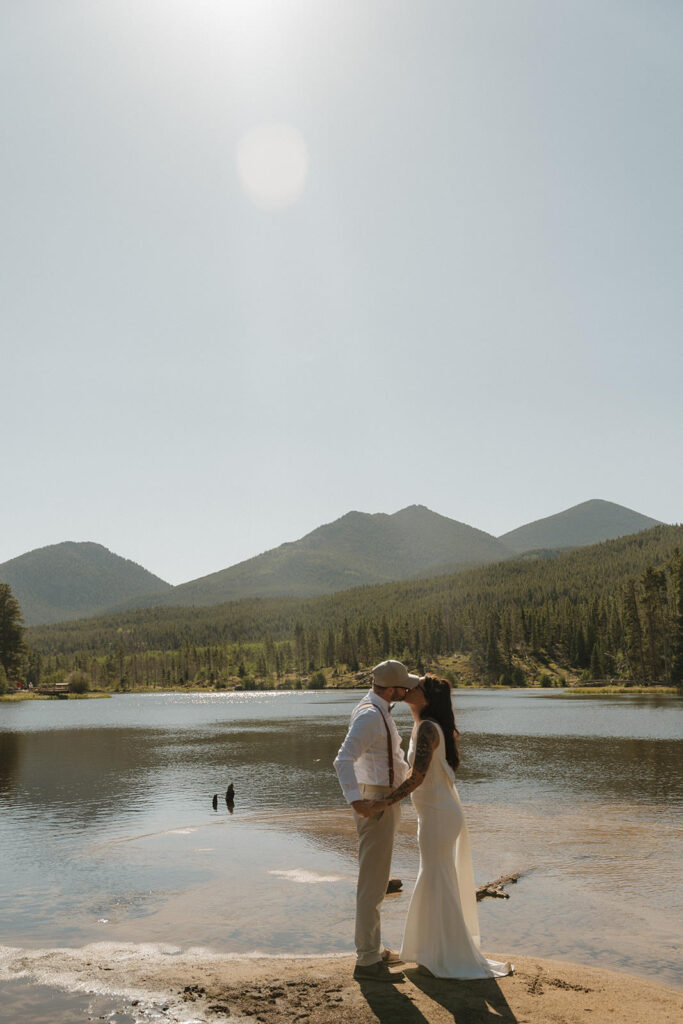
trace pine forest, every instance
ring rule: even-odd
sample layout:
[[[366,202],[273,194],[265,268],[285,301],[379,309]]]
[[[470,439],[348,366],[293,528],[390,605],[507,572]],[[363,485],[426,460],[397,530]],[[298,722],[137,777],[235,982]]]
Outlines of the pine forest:
[[[114,689],[206,686],[247,688],[349,684],[383,657],[395,657],[420,670],[449,666],[452,682],[522,685],[588,680],[680,685],[683,680],[683,526],[660,526],[634,535],[567,552],[538,552],[513,561],[428,579],[370,586],[316,598],[265,598],[244,600],[206,608],[154,608],[28,629],[22,676],[36,687],[80,674],[95,688]]]

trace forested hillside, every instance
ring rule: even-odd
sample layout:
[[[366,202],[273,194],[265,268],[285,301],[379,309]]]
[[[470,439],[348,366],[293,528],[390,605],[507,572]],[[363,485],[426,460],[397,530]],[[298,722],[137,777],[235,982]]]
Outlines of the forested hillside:
[[[337,667],[355,671],[390,655],[423,666],[430,658],[456,651],[470,653],[482,679],[522,682],[525,657],[548,661],[595,676],[665,683],[683,678],[683,571],[678,550],[683,549],[683,526],[660,526],[645,532],[542,560],[518,560],[425,580],[370,586],[314,599],[255,599],[198,609],[156,608],[28,630],[36,672],[51,673],[80,669],[90,673],[94,681],[108,685],[180,685],[195,682],[227,683],[241,677],[252,685]]]

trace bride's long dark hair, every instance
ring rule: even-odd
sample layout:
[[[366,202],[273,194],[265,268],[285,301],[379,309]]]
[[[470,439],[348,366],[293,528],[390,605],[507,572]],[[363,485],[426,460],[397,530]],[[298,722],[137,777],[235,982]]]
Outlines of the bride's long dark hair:
[[[452,692],[451,685],[448,680],[439,678],[435,674],[429,673],[423,677],[422,687],[427,703],[420,711],[420,719],[432,719],[440,725],[444,735],[446,760],[453,770],[457,770],[460,763],[460,758],[457,743],[459,732],[456,726],[452,704]]]

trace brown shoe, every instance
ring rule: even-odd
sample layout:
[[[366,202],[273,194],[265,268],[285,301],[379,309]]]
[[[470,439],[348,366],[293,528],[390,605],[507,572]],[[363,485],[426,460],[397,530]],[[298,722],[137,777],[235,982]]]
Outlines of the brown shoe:
[[[354,968],[353,977],[355,981],[372,981],[394,984],[405,982],[405,976],[401,971],[391,972],[384,961],[380,961],[370,965],[364,966],[358,965]]]
[[[399,954],[387,948],[385,948],[382,954],[382,960],[385,964],[392,965],[396,965],[404,963]]]

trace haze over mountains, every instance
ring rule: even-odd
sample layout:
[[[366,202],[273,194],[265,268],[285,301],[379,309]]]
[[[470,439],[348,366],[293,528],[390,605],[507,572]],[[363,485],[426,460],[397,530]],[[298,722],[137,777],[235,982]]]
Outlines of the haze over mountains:
[[[351,512],[299,539],[212,574],[174,587],[135,563],[116,555],[97,543],[65,542],[32,551],[0,565],[0,581],[9,583],[22,608],[27,625],[35,625],[95,615],[108,610],[162,605],[185,606],[212,605],[247,597],[292,595],[301,597],[332,593],[361,585],[446,573],[514,558],[529,551],[585,546],[661,525],[658,521],[611,502],[591,500],[549,517],[522,526],[498,538],[420,506],[410,506],[391,515]]]

